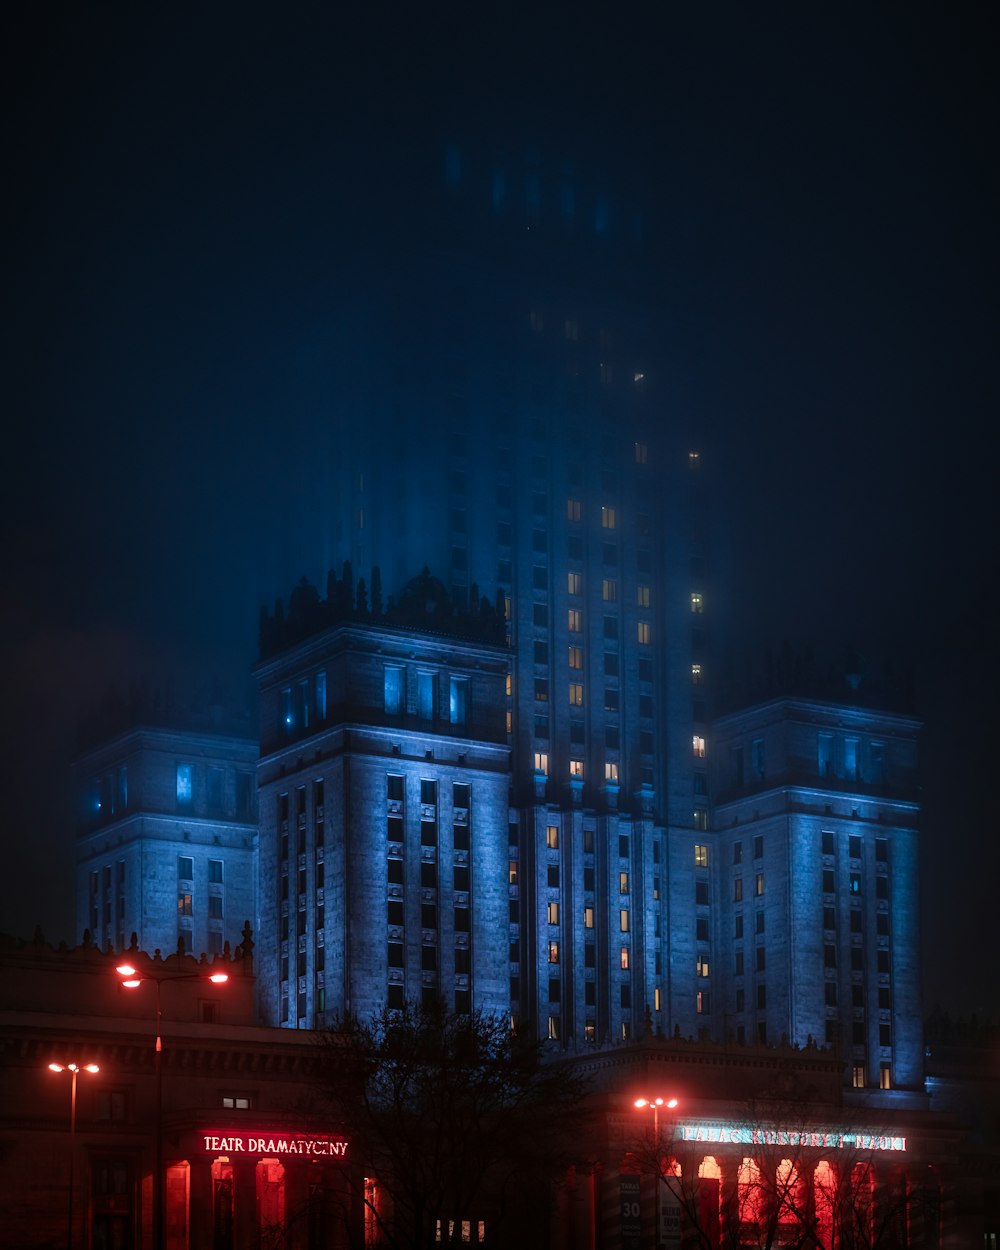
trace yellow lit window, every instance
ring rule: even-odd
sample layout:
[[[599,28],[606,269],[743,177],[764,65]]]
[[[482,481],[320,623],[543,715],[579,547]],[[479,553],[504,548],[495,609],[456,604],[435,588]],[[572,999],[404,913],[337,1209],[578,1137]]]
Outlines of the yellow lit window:
[[[536,752],[534,755],[534,771],[538,774],[547,775],[549,766],[548,753]]]
[[[637,639],[640,644],[648,645],[651,640],[651,627],[649,622],[643,621],[637,622]]]
[[[512,860],[509,863],[509,884],[514,885],[518,884],[518,861]]]
[[[574,595],[580,595],[582,592],[582,575],[579,573],[569,572],[567,576],[567,585],[568,593]]]
[[[614,579],[603,579],[602,586],[602,595],[605,602],[617,602],[617,581]]]
[[[695,844],[695,867],[706,868],[708,865],[708,849],[707,845],[701,844]]]
[[[616,526],[616,516],[614,507],[606,506],[602,506],[601,511],[601,518],[602,528],[609,529],[614,529]]]
[[[507,673],[506,680],[506,693],[507,697],[511,697],[512,693],[512,675]]]
[[[559,943],[554,941],[548,943],[548,962],[551,964],[557,964],[559,961]]]
[[[707,977],[710,975],[709,970],[709,961],[708,956],[702,954],[697,957],[696,971],[698,977]]]
[[[690,598],[692,613],[699,614],[703,612],[704,604],[703,595],[698,592],[692,592]]]
[[[507,621],[511,620],[512,611],[511,596],[509,595],[504,595],[504,617]]]
[[[654,989],[654,1010],[658,1012],[662,1010],[661,997],[661,990],[659,986],[655,986]]]
[[[703,991],[698,991],[696,995],[696,1012],[699,1014],[705,1014],[708,1009],[708,994]]]
[[[559,924],[559,904],[555,901],[550,901],[547,905],[547,923],[554,925]]]
[[[582,669],[583,665],[583,655],[582,648],[578,646],[570,646],[568,650],[568,660],[570,669]]]
[[[594,908],[588,906],[584,908],[584,925],[585,929],[593,929],[594,925]]]
[[[582,614],[580,609],[568,609],[568,628],[570,632],[581,632],[582,626]]]
[[[619,875],[619,886],[620,894],[624,895],[629,893],[629,876],[627,871],[621,871]]]
[[[620,932],[629,932],[629,911],[626,909],[620,909]]]
[[[617,762],[607,761],[605,764],[605,780],[608,782],[617,783],[619,778],[619,767]]]
[[[647,585],[638,585],[636,593],[637,606],[644,608],[650,607],[651,596],[650,587]]]
[[[548,825],[546,829],[546,844],[549,849],[557,849],[559,844],[559,830],[558,826]]]
[[[759,897],[763,895],[764,891],[764,873],[758,873],[755,877],[755,895]]]
[[[584,775],[584,761],[577,759],[571,759],[569,763],[569,771],[572,778],[582,779]]]
[[[695,734],[693,737],[693,753],[696,758],[705,758],[707,752],[706,739],[702,736]]]
[[[580,500],[570,498],[567,502],[567,517],[570,522],[579,522],[581,518],[582,508]]]
[[[623,945],[620,949],[620,965],[623,970],[629,970],[629,948]]]
[[[512,731],[512,712],[509,710],[507,710],[506,715],[506,731],[509,735]]]
[[[569,688],[569,701],[571,706],[583,706],[583,687],[582,683],[570,683]]]

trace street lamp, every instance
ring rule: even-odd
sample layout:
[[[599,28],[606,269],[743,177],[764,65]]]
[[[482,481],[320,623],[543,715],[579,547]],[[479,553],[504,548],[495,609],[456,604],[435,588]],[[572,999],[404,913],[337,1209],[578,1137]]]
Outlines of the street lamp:
[[[635,1099],[634,1106],[639,1110],[651,1109],[653,1116],[653,1136],[655,1141],[659,1143],[659,1113],[661,1108],[673,1109],[678,1106],[678,1099],[674,1097],[667,1099],[660,1096],[649,1099],[642,1097]]]
[[[100,1070],[98,1065],[94,1063],[79,1065],[74,1062],[63,1064],[53,1062],[48,1065],[50,1070],[56,1073],[69,1072],[71,1077],[70,1114],[70,1155],[67,1242],[68,1250],[73,1250],[73,1214],[75,1171],[75,1136],[76,1114],[77,1077],[80,1070],[94,1074]]]
[[[666,1243],[667,1237],[665,1222],[670,1218],[664,1204],[664,1195],[665,1184],[660,1156],[660,1144],[659,1117],[661,1108],[672,1110],[678,1106],[678,1099],[674,1097],[666,1098],[658,1096],[652,1098],[640,1097],[634,1100],[634,1108],[641,1110],[651,1110],[653,1118],[653,1147],[656,1153],[657,1229],[656,1243],[659,1248]]]
[[[164,1250],[164,1193],[163,1170],[162,1097],[162,1082],[161,985],[165,982],[203,980],[219,985],[229,981],[228,973],[178,972],[165,969],[149,969],[141,973],[132,964],[124,963],[116,967],[122,989],[136,990],[146,981],[151,981],[155,986],[155,1017],[156,1021],[155,1058],[156,1101],[155,1106],[155,1152],[153,1178],[154,1246],[157,1250]]]

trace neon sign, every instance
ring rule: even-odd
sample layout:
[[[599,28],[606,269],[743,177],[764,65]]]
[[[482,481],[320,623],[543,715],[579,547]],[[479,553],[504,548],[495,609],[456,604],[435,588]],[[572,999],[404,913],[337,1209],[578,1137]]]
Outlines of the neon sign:
[[[345,1158],[349,1142],[339,1138],[283,1133],[270,1133],[257,1135],[220,1133],[215,1135],[202,1133],[203,1150],[210,1153],[241,1153],[251,1155]]]
[[[715,1124],[703,1122],[690,1122],[677,1125],[680,1141],[689,1142],[749,1145],[767,1145],[906,1152],[906,1137],[881,1133],[845,1132],[834,1130],[811,1131],[756,1127],[736,1124]]]

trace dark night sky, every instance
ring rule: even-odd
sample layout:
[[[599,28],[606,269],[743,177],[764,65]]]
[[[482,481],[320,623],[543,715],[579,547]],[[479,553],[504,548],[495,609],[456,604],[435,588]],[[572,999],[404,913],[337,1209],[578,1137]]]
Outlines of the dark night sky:
[[[697,432],[718,501],[719,632],[735,648],[850,644],[914,664],[923,743],[926,1004],[1000,1017],[1000,983],[984,922],[1000,872],[991,782],[998,689],[992,594],[996,565],[998,197],[996,33],[984,7],[771,5],[460,6],[270,6],[222,3],[208,6],[26,6],[5,39],[5,435],[0,636],[6,871],[0,881],[0,931],[71,936],[69,809],[64,788],[78,720],[111,681],[192,668],[237,684],[252,660],[258,608],[301,574],[301,524],[285,523],[271,484],[299,472],[284,435],[321,427],[344,381],[329,346],[341,330],[336,281],[356,229],[369,247],[407,215],[407,193],[390,177],[396,154],[451,139],[524,142],[628,171],[653,206],[649,228],[662,239],[663,315],[672,328],[666,416]],[[384,209],[362,225],[346,206],[369,183]]]

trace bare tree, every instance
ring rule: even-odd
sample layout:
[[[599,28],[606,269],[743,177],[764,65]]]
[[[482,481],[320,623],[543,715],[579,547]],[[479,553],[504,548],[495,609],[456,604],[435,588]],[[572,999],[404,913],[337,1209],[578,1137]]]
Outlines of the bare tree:
[[[407,1006],[401,1010],[385,1010],[369,1022],[346,1018],[327,1035],[322,1074],[325,1092],[345,1133],[349,1136],[359,1187],[366,1176],[378,1181],[363,1188],[366,1225],[383,1245],[409,1250],[462,1243],[463,1221],[486,1221],[491,1245],[502,1245],[505,1230],[511,1239],[525,1195],[533,1194],[547,1211],[549,1187],[568,1162],[569,1129],[579,1127],[584,1084],[563,1065],[546,1063],[541,1046],[519,1042],[505,1017],[450,1013],[442,1006]],[[533,1239],[521,1224],[516,1235],[520,1247]]]

